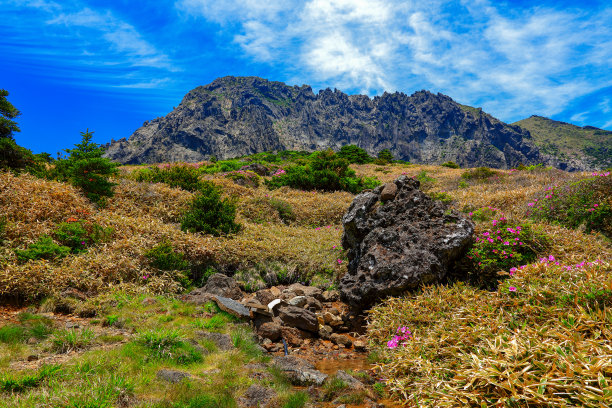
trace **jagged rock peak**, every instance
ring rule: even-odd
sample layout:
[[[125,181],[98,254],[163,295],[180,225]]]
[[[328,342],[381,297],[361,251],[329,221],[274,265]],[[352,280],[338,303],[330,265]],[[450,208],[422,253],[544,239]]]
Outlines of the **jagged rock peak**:
[[[540,162],[542,158],[530,139],[529,132],[515,126],[508,125],[477,109],[461,105],[448,96],[423,90],[415,92],[410,96],[401,92],[387,93],[371,98],[366,95],[349,95],[336,89],[323,89],[315,94],[309,85],[293,86],[256,77],[240,77],[226,76],[194,89],[187,93],[178,107],[164,117],[145,122],[128,140],[124,139],[108,144],[106,156],[112,159],[129,164],[169,161],[200,161],[214,156],[223,159],[266,151],[338,149],[347,144],[358,145],[374,155],[384,149],[390,149],[395,158],[421,163],[437,164],[451,160],[463,166],[487,166],[501,168]]]

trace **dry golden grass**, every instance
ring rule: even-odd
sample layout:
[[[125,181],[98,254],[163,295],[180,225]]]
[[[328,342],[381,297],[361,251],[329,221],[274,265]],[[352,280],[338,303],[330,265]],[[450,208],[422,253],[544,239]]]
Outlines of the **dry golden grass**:
[[[612,281],[611,274],[612,248],[609,240],[599,234],[590,234],[544,223],[535,223],[550,239],[549,253],[560,265],[539,262],[526,267],[507,280],[494,292],[479,289],[463,283],[425,288],[422,292],[387,300],[370,311],[368,331],[372,347],[380,350],[382,361],[377,367],[393,392],[409,406],[504,406],[529,407],[572,406],[606,407],[612,405]],[[559,171],[519,172],[500,171],[500,177],[482,181],[469,181],[460,188],[462,169],[432,168],[428,166],[411,166],[401,171],[413,177],[424,170],[437,180],[429,187],[433,191],[444,191],[454,198],[453,207],[467,211],[488,206],[499,208],[512,222],[524,222],[528,202],[541,195],[546,187],[576,180],[587,174],[570,174]],[[386,345],[399,326],[407,326],[414,334],[414,339],[407,342],[405,347],[390,349]],[[600,264],[575,267],[580,262],[602,260]],[[386,175],[391,179],[398,174],[400,168]],[[371,168],[359,169],[365,174],[371,174]],[[510,286],[518,289],[511,293]]]

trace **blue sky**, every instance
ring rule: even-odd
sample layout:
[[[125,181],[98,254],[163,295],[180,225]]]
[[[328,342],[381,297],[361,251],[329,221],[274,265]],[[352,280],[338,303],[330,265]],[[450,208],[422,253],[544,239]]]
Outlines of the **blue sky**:
[[[481,108],[508,123],[536,114],[572,123],[612,129],[612,4],[608,1],[496,1],[264,0],[160,0],[156,1],[124,0],[0,0],[0,87],[10,91],[9,100],[23,113],[19,120],[22,131],[16,135],[17,142],[37,152],[55,153],[80,141],[79,131],[94,130],[98,144],[128,136],[145,121],[169,113],[190,89],[226,75],[254,75],[295,85],[310,84],[315,90],[330,87],[352,93],[381,94],[384,90],[410,93],[423,89],[447,94],[459,102]]]

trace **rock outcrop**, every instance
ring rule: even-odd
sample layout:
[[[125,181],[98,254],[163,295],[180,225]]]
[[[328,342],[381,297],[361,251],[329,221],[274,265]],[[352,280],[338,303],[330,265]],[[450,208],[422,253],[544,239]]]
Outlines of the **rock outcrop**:
[[[445,95],[419,91],[409,96],[403,93],[384,93],[373,98],[363,95],[349,95],[337,90],[324,89],[315,95],[310,86],[292,86],[255,77],[224,77],[190,91],[176,108],[166,116],[145,122],[130,138],[112,142],[107,146],[106,157],[127,164],[179,161],[196,162],[214,157],[224,159],[267,151],[339,149],[344,145],[355,144],[374,155],[384,149],[389,149],[396,158],[418,163],[438,164],[451,160],[464,167],[484,166],[505,168],[542,162],[542,157],[532,141],[528,131],[502,122],[478,109],[460,105]]]
[[[442,281],[458,259],[463,255],[469,244],[475,227],[472,221],[449,209],[439,201],[435,201],[419,190],[419,181],[402,175],[394,182],[396,190],[388,186],[381,186],[374,190],[357,195],[343,218],[344,230],[342,245],[348,252],[348,271],[341,280],[339,287],[343,299],[354,309],[364,310],[383,297],[398,294],[425,284]],[[381,195],[387,191],[386,200],[382,202]]]

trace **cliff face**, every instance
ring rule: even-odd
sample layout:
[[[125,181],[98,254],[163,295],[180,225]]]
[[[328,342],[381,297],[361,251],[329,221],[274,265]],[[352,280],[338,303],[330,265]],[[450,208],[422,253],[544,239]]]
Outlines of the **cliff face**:
[[[255,77],[225,77],[190,91],[184,98],[179,106],[165,117],[146,122],[128,140],[122,139],[108,145],[106,156],[119,162],[133,164],[172,161],[200,161],[214,156],[223,159],[266,151],[338,149],[347,144],[355,144],[374,155],[384,148],[389,149],[396,158],[418,163],[437,164],[451,160],[463,166],[486,166],[502,168],[541,162],[542,158],[527,132],[519,127],[506,124],[477,109],[460,105],[447,96],[423,91],[417,92],[410,96],[402,93],[386,94],[372,98],[362,95],[348,95],[337,90],[325,89],[315,95],[310,86],[292,86]]]

